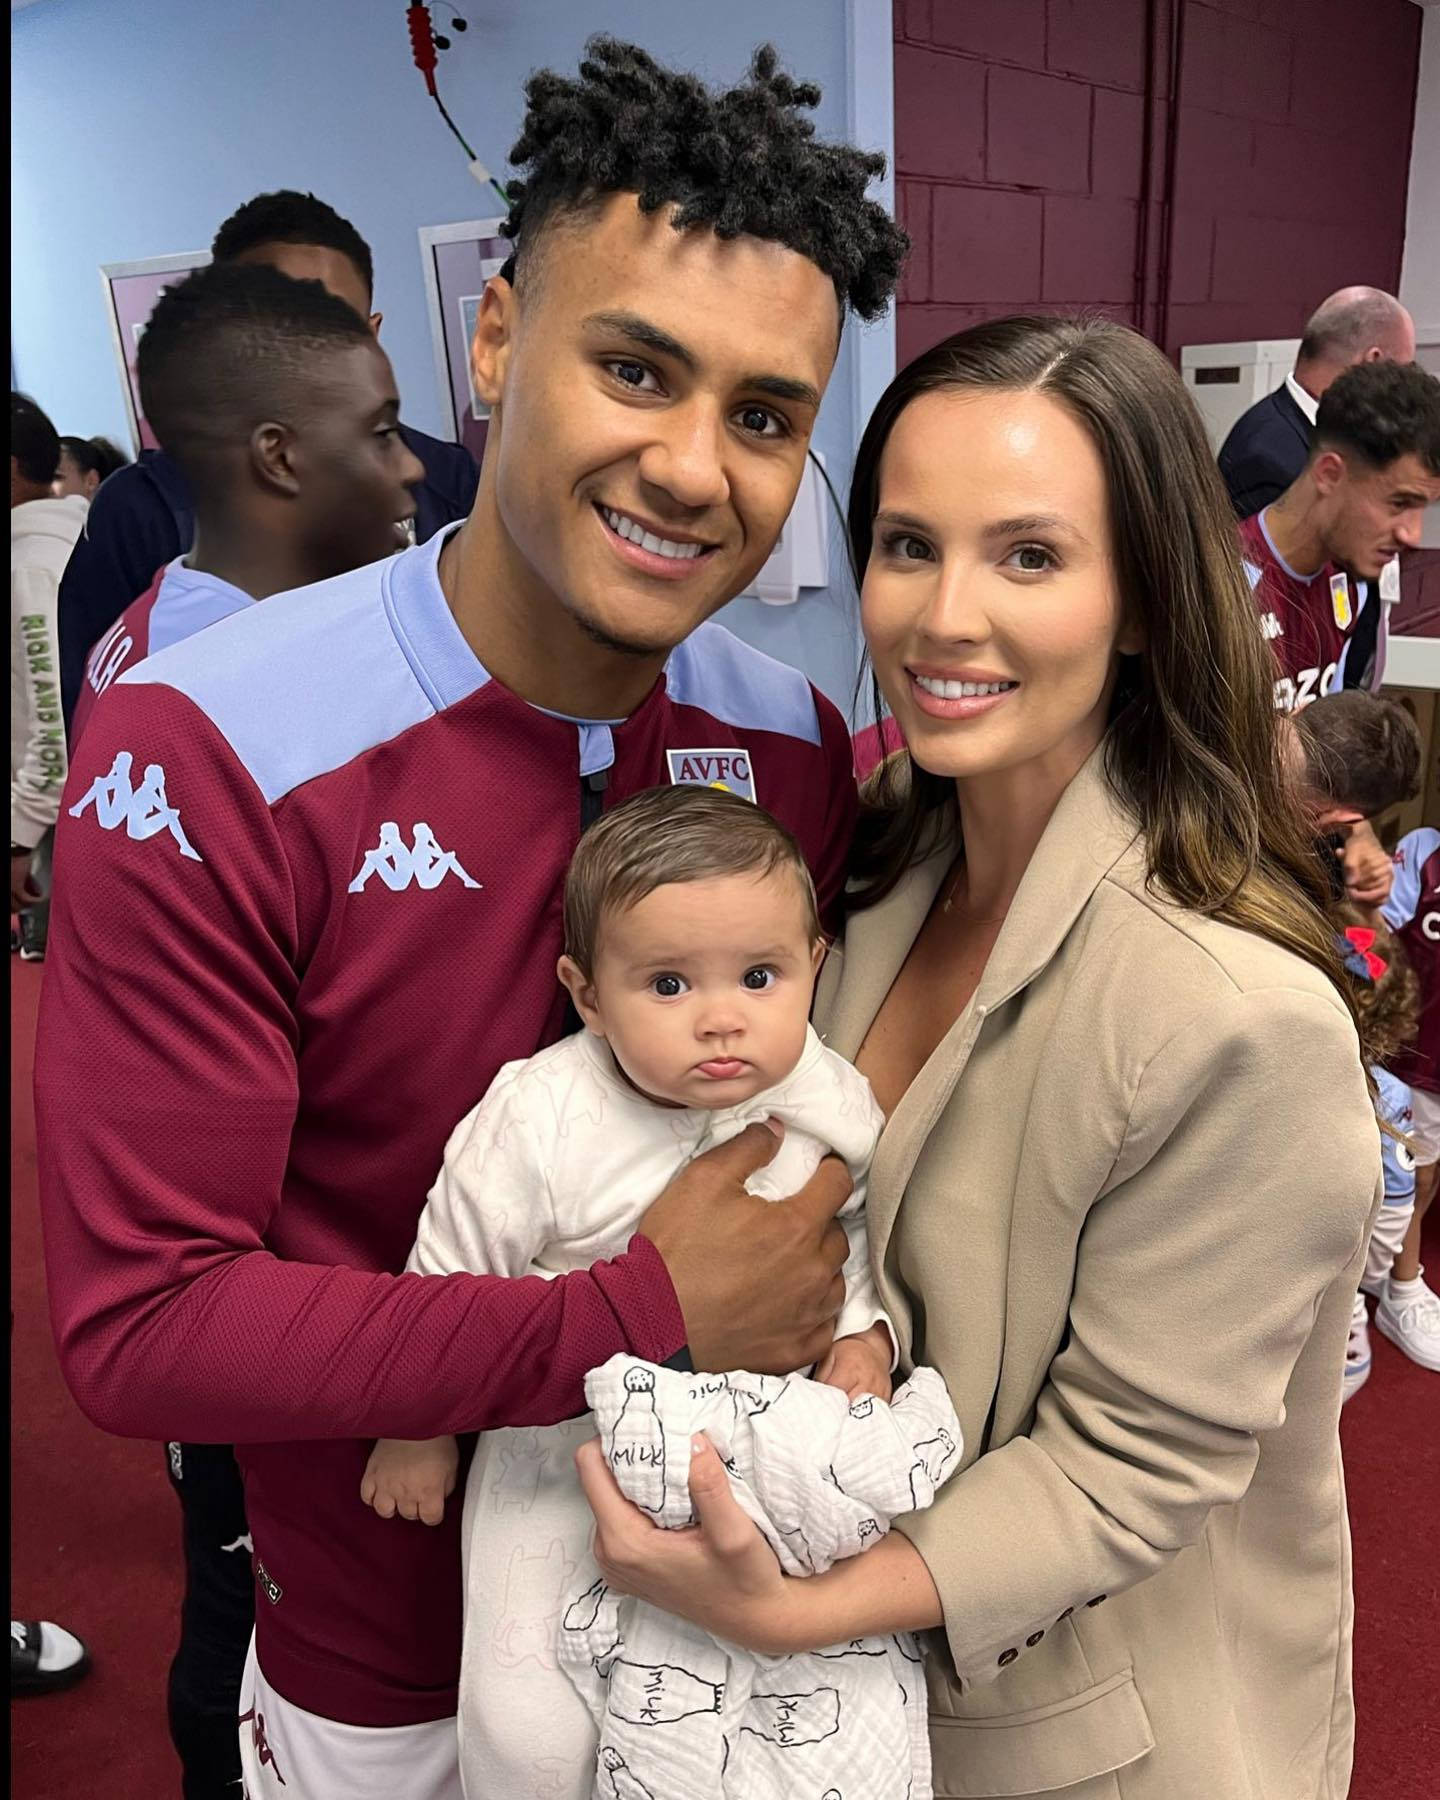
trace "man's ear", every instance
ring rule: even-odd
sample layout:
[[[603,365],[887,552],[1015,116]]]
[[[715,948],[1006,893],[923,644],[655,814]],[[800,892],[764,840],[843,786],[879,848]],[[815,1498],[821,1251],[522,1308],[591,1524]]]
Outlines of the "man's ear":
[[[494,408],[502,401],[508,363],[518,317],[518,302],[514,290],[509,283],[497,276],[488,279],[477,316],[469,351],[470,371],[476,394],[485,405]]]
[[[291,428],[280,423],[267,421],[257,426],[251,434],[249,442],[250,465],[264,486],[292,498],[299,492],[299,481],[295,466],[295,434]]]
[[[384,314],[378,311],[369,315],[368,324],[374,336],[378,339]]]
[[[1310,466],[1311,478],[1318,493],[1328,497],[1341,485],[1347,472],[1345,460],[1341,453],[1332,449],[1325,449],[1317,455]]]
[[[574,959],[563,954],[557,965],[557,976],[568,992],[586,1028],[595,1035],[605,1037],[605,1032],[592,981],[581,969]]]

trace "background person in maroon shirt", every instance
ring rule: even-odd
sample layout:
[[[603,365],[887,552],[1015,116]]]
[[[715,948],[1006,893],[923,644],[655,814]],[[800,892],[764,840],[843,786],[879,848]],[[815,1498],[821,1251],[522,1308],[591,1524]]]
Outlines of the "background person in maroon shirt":
[[[768,1207],[742,1190],[774,1145],[761,1127],[689,1169],[654,1206],[624,1256],[551,1282],[400,1274],[447,1132],[504,1062],[532,1054],[566,1028],[558,960],[561,882],[583,823],[623,797],[719,761],[798,836],[831,919],[837,912],[856,800],[844,720],[807,682],[706,621],[755,577],[791,508],[847,308],[871,318],[889,302],[906,239],[865,189],[881,158],[817,141],[802,110],[819,97],[759,53],[747,82],[719,95],[628,46],[596,40],[577,80],[533,77],[510,224],[518,266],[486,287],[471,359],[492,419],[476,510],[464,526],[396,558],[240,612],[121,675],[98,702],[77,752],[58,836],[62,881],[37,1049],[37,1102],[50,1291],[63,1368],[81,1406],[105,1428],[138,1435],[236,1442],[256,1553],[258,1670],[270,1699],[245,1705],[242,1745],[250,1796],[452,1797],[460,1603],[457,1495],[435,1532],[377,1519],[356,1497],[369,1440],[549,1422],[583,1411],[583,1374],[618,1350],[709,1367],[794,1368],[824,1353],[842,1294],[844,1172],[826,1168],[790,1207]]]
[[[1242,548],[1263,633],[1277,658],[1276,709],[1292,713],[1342,686],[1361,684],[1345,677],[1345,659],[1362,608],[1379,604],[1379,573],[1393,555],[1419,546],[1426,508],[1440,499],[1440,381],[1420,366],[1380,361],[1356,365],[1335,379],[1320,402],[1311,454],[1302,473],[1277,500],[1240,526]],[[1384,625],[1379,631],[1375,680],[1383,667]]]

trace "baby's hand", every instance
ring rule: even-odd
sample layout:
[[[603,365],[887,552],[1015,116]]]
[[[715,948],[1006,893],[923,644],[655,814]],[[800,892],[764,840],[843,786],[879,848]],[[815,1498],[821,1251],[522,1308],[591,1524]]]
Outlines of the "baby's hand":
[[[360,1486],[361,1499],[383,1518],[401,1517],[435,1526],[441,1524],[446,1500],[455,1490],[458,1467],[458,1448],[454,1436],[425,1441],[379,1440],[372,1451]]]
[[[814,1380],[842,1389],[851,1401],[867,1393],[888,1402],[892,1391],[890,1369],[892,1357],[892,1344],[887,1328],[878,1322],[863,1333],[838,1339],[815,1369]]]

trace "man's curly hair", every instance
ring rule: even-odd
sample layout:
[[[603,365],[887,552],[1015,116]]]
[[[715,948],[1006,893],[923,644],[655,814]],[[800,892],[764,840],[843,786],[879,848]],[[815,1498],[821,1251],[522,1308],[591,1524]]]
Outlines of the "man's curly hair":
[[[753,56],[748,80],[724,92],[711,91],[695,75],[662,67],[643,49],[603,35],[590,38],[578,80],[542,69],[526,84],[527,114],[509,160],[521,175],[507,187],[511,210],[504,229],[516,248],[521,271],[547,219],[560,212],[579,211],[615,192],[634,192],[645,214],[671,206],[676,231],[703,225],[727,240],[744,234],[784,244],[813,262],[830,277],[842,305],[868,321],[885,311],[910,241],[882,206],[865,196],[867,183],[886,169],[883,154],[816,140],[814,123],[801,113],[820,101],[821,89],[781,72],[775,48],[765,44]]]
[[[1440,475],[1440,380],[1418,364],[1379,360],[1352,366],[1341,373],[1326,390],[1319,403],[1311,454],[1313,458],[1329,448],[1352,451],[1373,468],[1384,468],[1407,454],[1415,454],[1431,475]]]

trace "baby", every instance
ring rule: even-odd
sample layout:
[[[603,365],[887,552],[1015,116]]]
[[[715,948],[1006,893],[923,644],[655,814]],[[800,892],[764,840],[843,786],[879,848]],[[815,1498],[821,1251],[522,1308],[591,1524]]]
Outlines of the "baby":
[[[504,1066],[481,1103],[453,1131],[408,1264],[410,1270],[550,1277],[622,1253],[644,1211],[689,1160],[759,1120],[778,1119],[785,1133],[772,1162],[749,1180],[750,1191],[778,1201],[798,1191],[828,1151],[844,1157],[856,1186],[840,1217],[851,1243],[836,1339],[815,1377],[851,1398],[889,1399],[897,1346],[870,1277],[863,1216],[864,1175],[884,1120],[863,1076],[821,1044],[807,1020],[823,943],[812,882],[794,838],[757,806],[723,791],[675,786],[648,791],[614,809],[583,836],[565,890],[565,950],[558,972],[586,1029],[525,1061]],[[598,1581],[589,1546],[592,1523],[573,1465],[573,1450],[597,1430],[589,1415],[552,1426],[495,1430],[480,1438],[467,1482],[462,1531],[466,1594],[459,1718],[462,1774],[468,1794],[587,1795],[597,1770],[595,1721],[556,1657],[562,1615]],[[360,1495],[381,1514],[438,1523],[457,1476],[456,1442],[379,1442],[368,1463]]]

